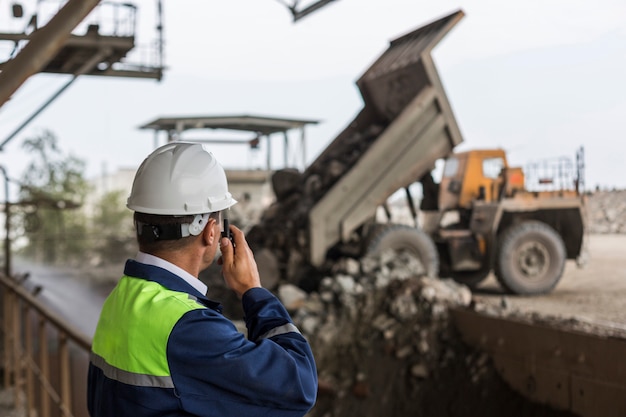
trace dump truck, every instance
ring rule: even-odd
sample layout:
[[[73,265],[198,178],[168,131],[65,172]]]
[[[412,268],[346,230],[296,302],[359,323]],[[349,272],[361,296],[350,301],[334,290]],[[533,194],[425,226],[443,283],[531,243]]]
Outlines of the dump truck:
[[[493,270],[505,288],[515,293],[537,293],[549,291],[560,278],[565,258],[576,258],[581,254],[584,231],[583,201],[578,192],[526,192],[520,182],[521,170],[509,168],[503,151],[454,154],[454,149],[464,141],[430,52],[465,14],[459,10],[391,41],[387,50],[356,80],[364,102],[363,109],[303,173],[290,169],[279,170],[271,177],[276,202],[265,211],[259,224],[249,231],[248,237],[259,256],[262,277],[278,276],[297,283],[303,288],[314,288],[322,270],[331,266],[335,258],[348,256],[360,257],[392,249],[413,251],[420,259],[429,276],[450,276],[469,285],[476,285]],[[437,223],[432,230],[377,221],[376,213],[396,191],[405,189],[412,210],[414,206],[409,186],[427,177],[437,160],[447,159],[446,172],[437,191],[436,217],[441,220],[454,210],[460,219],[452,224]],[[480,159],[498,173],[488,172],[485,180],[479,180],[477,175],[483,166]]]
[[[504,149],[484,149],[455,153],[446,159],[440,184],[435,184],[427,173],[421,180],[424,190],[430,187],[430,191],[425,193],[421,204],[430,210],[424,210],[423,230],[434,240],[440,261],[439,276],[449,276],[471,287],[478,285],[493,271],[500,285],[509,292],[519,294],[534,294],[548,292],[557,284],[563,272],[566,259],[575,259],[579,264],[584,263],[585,203],[582,187],[584,157],[582,148],[577,152],[575,160],[562,157],[528,163],[525,168],[509,166]],[[429,201],[434,195],[437,201]]]

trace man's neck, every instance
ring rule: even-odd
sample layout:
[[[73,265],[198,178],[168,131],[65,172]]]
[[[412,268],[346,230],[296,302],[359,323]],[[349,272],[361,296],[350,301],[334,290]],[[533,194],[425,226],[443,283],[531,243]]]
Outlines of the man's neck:
[[[200,270],[200,266],[197,260],[199,258],[195,258],[186,253],[175,251],[169,251],[167,252],[163,252],[151,253],[151,255],[158,257],[171,263],[175,265],[184,270],[195,277],[198,278]]]

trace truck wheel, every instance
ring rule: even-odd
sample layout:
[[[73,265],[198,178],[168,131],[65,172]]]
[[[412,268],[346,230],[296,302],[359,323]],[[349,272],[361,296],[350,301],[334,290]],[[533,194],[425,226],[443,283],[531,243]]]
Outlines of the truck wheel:
[[[564,242],[555,230],[546,224],[538,221],[528,221],[510,227],[502,235],[496,260],[495,273],[497,279],[502,287],[512,293],[529,295],[549,292],[555,287],[562,275],[566,259]]]
[[[380,254],[386,250],[391,249],[398,251],[409,251],[418,257],[422,263],[428,277],[435,278],[438,276],[439,268],[439,259],[437,250],[431,238],[421,230],[409,226],[394,224],[388,225],[381,225],[375,228],[370,234],[367,240],[365,254],[368,255],[376,255]]]

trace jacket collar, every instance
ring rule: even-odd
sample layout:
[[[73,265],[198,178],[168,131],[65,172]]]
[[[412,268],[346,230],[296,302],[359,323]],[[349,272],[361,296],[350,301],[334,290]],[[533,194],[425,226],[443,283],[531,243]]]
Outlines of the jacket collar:
[[[223,308],[220,303],[210,300],[185,281],[168,270],[156,266],[145,264],[130,259],[126,261],[124,272],[125,275],[146,280],[155,282],[170,290],[174,291],[187,293],[196,298],[198,302],[208,307],[221,313]]]

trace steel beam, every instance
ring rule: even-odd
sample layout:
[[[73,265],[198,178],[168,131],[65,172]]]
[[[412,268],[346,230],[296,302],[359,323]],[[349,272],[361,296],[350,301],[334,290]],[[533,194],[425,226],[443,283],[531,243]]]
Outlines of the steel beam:
[[[16,57],[5,64],[0,75],[0,108],[23,83],[31,76],[39,72],[55,55],[62,47],[74,28],[92,11],[100,0],[69,0],[65,5],[46,25],[29,36],[29,42]]]

